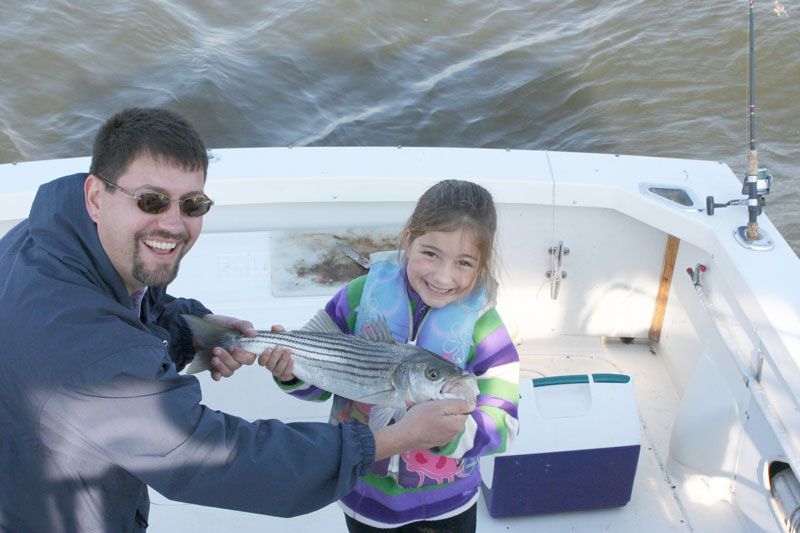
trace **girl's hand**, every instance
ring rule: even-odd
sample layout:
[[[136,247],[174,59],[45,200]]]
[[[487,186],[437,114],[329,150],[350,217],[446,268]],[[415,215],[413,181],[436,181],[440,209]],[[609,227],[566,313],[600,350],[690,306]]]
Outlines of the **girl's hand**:
[[[287,348],[277,346],[273,349],[266,349],[258,358],[258,364],[265,367],[272,372],[273,376],[280,381],[285,382],[292,381],[295,377],[293,374],[293,362],[291,358],[291,351]],[[282,326],[276,325],[271,328],[274,331],[284,331]]]

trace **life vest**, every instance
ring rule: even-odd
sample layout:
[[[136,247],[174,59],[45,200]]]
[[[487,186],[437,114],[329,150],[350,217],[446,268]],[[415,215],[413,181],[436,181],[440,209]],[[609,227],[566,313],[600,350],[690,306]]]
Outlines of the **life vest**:
[[[468,295],[441,308],[430,308],[419,327],[415,338],[412,338],[413,320],[412,307],[408,297],[403,266],[384,261],[371,265],[360,300],[354,334],[359,334],[377,320],[384,317],[397,343],[413,343],[450,360],[464,369],[472,344],[472,333],[486,299],[485,289],[476,288]]]

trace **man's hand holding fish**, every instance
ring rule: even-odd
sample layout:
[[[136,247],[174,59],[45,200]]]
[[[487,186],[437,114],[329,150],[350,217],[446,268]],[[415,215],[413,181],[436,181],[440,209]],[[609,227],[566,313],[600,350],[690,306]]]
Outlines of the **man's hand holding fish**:
[[[214,348],[212,352],[213,356],[211,360],[211,376],[214,381],[218,381],[225,377],[231,377],[242,365],[252,365],[256,358],[254,354],[236,346],[232,346],[229,351],[221,347]],[[233,328],[248,336],[253,336],[257,335],[257,331],[250,321],[235,318],[221,315],[208,314],[203,318],[217,324]]]
[[[373,429],[376,446],[375,459],[376,461],[414,449],[424,449],[443,446],[452,441],[463,431],[468,416],[475,408],[475,404],[462,399],[446,399],[427,401],[414,405],[399,422],[381,428]]]

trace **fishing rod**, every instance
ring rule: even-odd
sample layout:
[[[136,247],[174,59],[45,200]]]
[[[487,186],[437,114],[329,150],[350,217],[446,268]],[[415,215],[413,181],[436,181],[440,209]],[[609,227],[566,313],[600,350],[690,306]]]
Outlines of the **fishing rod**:
[[[757,152],[755,138],[755,53],[754,20],[754,0],[750,0],[749,5],[749,148],[747,156],[746,173],[742,189],[742,194],[747,195],[747,199],[735,199],[723,204],[715,204],[713,196],[706,197],[706,213],[710,216],[714,214],[715,208],[727,207],[731,205],[748,205],[748,222],[746,226],[739,227],[735,235],[744,246],[754,249],[772,249],[772,241],[767,238],[763,231],[759,231],[757,217],[762,213],[762,209],[766,202],[764,196],[770,192],[772,177],[765,168],[758,168]]]

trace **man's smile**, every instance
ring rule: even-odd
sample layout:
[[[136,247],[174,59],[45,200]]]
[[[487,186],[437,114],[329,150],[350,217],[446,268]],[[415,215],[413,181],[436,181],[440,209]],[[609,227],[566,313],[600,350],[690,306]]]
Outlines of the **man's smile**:
[[[145,245],[159,252],[171,252],[177,247],[178,243],[176,242],[171,242],[161,241],[150,239],[144,239],[143,241]]]

